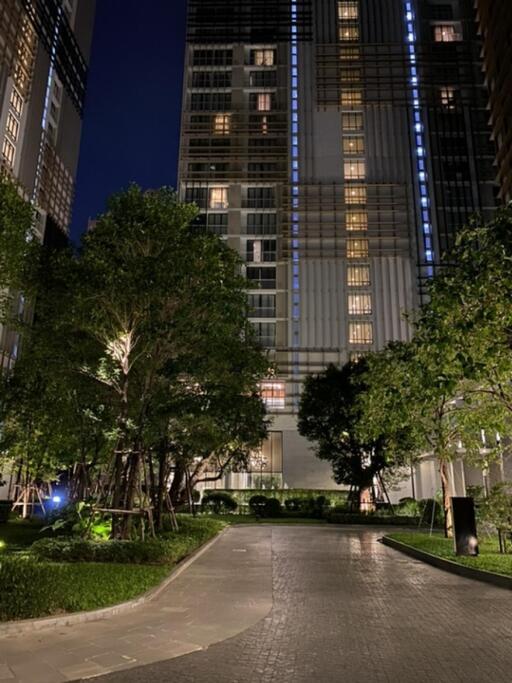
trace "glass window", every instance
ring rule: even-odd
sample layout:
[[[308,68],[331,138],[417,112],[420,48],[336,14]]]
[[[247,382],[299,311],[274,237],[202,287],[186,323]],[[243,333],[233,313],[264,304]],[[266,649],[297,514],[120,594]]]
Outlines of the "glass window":
[[[338,5],[338,17],[340,20],[347,19],[357,19],[359,15],[359,9],[357,0],[339,0]]]
[[[367,239],[347,239],[347,258],[364,258],[368,256],[369,248],[369,244]]]
[[[6,138],[4,138],[3,146],[2,149],[2,153],[3,157],[9,166],[14,166],[15,153],[16,151],[14,145]]]
[[[434,26],[434,38],[435,42],[454,42],[459,41],[463,38],[458,31],[455,24],[439,24]]]
[[[228,187],[212,187],[209,191],[209,209],[228,209]]]
[[[277,74],[275,70],[260,70],[258,71],[251,71],[249,77],[249,82],[251,87],[275,87],[277,83]]]
[[[456,107],[456,93],[453,87],[446,86],[441,88],[439,92],[441,105],[446,110],[454,110]]]
[[[252,324],[255,330],[257,342],[262,346],[266,348],[270,348],[275,347],[276,337],[276,322],[256,322]]]
[[[364,154],[365,150],[364,137],[362,136],[348,136],[343,138],[343,151],[345,155],[360,155]]]
[[[339,41],[359,41],[359,27],[356,25],[347,24],[343,23],[345,24],[340,25],[339,32]]]
[[[249,296],[249,316],[256,318],[272,318],[276,317],[276,295],[272,294],[251,294]]]
[[[247,214],[247,234],[264,235],[271,235],[276,233],[277,227],[277,218],[276,214],[268,213],[263,213],[259,214],[255,213]]]
[[[247,261],[256,263],[267,262],[272,262],[276,261],[276,240],[263,240],[247,240]]]
[[[365,165],[364,161],[357,161],[346,161],[344,164],[344,178],[347,180],[360,180],[365,178]]]
[[[360,68],[341,68],[340,71],[340,79],[342,83],[357,83],[361,80],[362,72]]]
[[[23,100],[20,94],[17,89],[13,87],[10,98],[10,107],[15,115],[20,118],[22,114],[23,104]]]
[[[247,190],[247,206],[250,208],[273,208],[275,205],[275,194],[274,187],[249,187]]]
[[[11,137],[14,142],[16,142],[18,138],[19,128],[19,123],[10,110],[7,115],[6,130],[7,134]]]
[[[342,126],[344,131],[348,131],[363,130],[363,116],[362,112],[344,112],[342,115]]]
[[[345,203],[351,205],[355,204],[360,205],[366,204],[367,198],[367,193],[366,186],[362,185],[349,185],[344,187],[344,193]]]
[[[373,344],[373,326],[371,322],[349,322],[349,344]]]
[[[285,383],[276,381],[264,381],[260,383],[260,395],[267,408],[272,409],[283,409],[285,406],[285,398],[286,394],[285,389]]]
[[[260,289],[276,289],[276,267],[254,267],[248,266],[246,269],[246,275],[247,279]]]
[[[346,215],[346,230],[351,231],[368,230],[368,214],[364,211],[348,211]]]
[[[213,133],[217,135],[228,135],[231,131],[231,114],[217,114],[214,116],[213,129]]]
[[[273,66],[275,63],[275,51],[272,49],[258,49],[251,51],[251,64],[258,66]]]
[[[370,315],[372,312],[372,301],[371,294],[348,294],[348,311],[350,315]]]
[[[360,59],[360,51],[359,47],[349,46],[341,46],[339,56],[340,54],[340,60],[345,61],[355,61]]]
[[[256,107],[257,111],[271,111],[271,93],[258,93],[257,96]]]
[[[362,104],[362,90],[346,90],[342,91],[340,101],[342,106],[356,106]]]
[[[349,265],[347,268],[347,285],[351,287],[368,286],[371,284],[370,277],[370,267],[367,265]]]

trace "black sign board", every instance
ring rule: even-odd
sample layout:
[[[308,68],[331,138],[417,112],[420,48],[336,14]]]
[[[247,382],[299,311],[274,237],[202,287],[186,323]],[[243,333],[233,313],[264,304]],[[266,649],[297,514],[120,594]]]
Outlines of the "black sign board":
[[[473,498],[469,497],[451,497],[455,551],[457,555],[475,556],[478,555],[478,545],[475,516],[474,503]]]

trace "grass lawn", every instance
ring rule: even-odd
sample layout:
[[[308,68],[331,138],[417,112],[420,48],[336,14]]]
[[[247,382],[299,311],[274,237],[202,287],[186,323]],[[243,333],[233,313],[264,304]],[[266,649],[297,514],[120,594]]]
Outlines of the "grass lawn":
[[[431,537],[427,533],[415,532],[417,533],[397,532],[386,535],[391,538],[423,551],[458,563],[465,566],[488,571],[512,577],[512,554],[503,555],[499,553],[498,539],[493,538],[489,539],[485,538],[479,540],[479,556],[473,557],[456,556],[453,547],[453,540],[445,538],[436,532]]]

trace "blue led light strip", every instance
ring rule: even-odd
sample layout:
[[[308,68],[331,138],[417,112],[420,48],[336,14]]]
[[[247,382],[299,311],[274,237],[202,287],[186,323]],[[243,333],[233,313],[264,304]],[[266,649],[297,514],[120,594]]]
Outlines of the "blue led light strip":
[[[294,350],[292,354],[292,374],[296,379],[299,374],[299,354],[298,350],[300,343],[300,293],[299,270],[299,215],[298,211],[299,205],[299,152],[298,135],[299,131],[298,108],[298,40],[297,35],[298,27],[297,4],[296,0],[291,0],[291,175],[292,212],[291,216],[292,258],[292,323],[291,327],[292,337],[291,345]],[[294,392],[294,404],[298,405],[298,393]]]
[[[427,264],[432,264],[434,260],[434,254],[432,240],[431,206],[428,187],[428,181],[426,165],[426,148],[420,94],[419,74],[417,60],[416,18],[412,2],[405,0],[405,16],[407,35],[409,74],[412,96],[413,120],[413,134],[415,143],[417,182],[419,196],[423,241],[425,260]],[[432,265],[427,265],[427,275],[432,277],[433,271]]]

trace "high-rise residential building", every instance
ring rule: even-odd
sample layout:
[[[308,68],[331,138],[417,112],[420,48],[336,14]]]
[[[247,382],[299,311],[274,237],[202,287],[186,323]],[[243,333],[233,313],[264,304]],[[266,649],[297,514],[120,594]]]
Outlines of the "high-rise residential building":
[[[41,239],[52,246],[65,242],[70,221],[78,159],[90,47],[94,22],[95,0],[3,0],[0,4],[0,171],[9,175],[17,182],[26,199],[32,202],[37,218],[35,227]],[[10,367],[18,353],[18,336],[0,327],[1,367]]]
[[[246,275],[255,287],[248,293],[252,322],[275,367],[275,373],[261,384],[262,395],[274,419],[269,440],[252,458],[247,474],[229,474],[225,486],[254,486],[266,481],[292,487],[333,487],[330,468],[315,459],[306,441],[297,434],[296,417],[301,383],[307,374],[321,371],[329,363],[340,364],[394,340],[408,340],[411,332],[402,314],[422,302],[425,282],[433,276],[441,255],[458,229],[476,210],[489,217],[495,207],[493,156],[474,0],[189,0],[179,180],[181,196],[200,205],[199,223],[227,240],[244,258]]]
[[[497,173],[500,186],[500,198],[503,204],[512,201],[512,96],[512,3],[501,0],[477,0],[478,17],[483,41],[483,52],[486,80],[490,96],[490,107],[493,136],[497,146]]]

